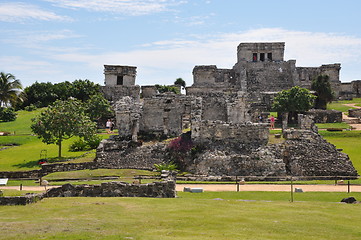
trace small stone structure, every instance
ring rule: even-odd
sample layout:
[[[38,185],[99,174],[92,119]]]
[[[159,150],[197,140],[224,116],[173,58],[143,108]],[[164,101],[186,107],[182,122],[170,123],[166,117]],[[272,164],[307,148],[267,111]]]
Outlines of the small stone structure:
[[[351,117],[360,118],[361,120],[361,108],[357,109],[349,109],[348,112],[349,113],[348,116]]]
[[[312,109],[305,114],[312,116],[315,123],[338,123],[342,122],[342,113],[341,111],[333,110]]]

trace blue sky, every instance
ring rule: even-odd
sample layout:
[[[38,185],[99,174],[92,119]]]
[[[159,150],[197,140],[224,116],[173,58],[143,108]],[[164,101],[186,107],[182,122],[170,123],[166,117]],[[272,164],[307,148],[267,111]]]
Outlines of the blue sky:
[[[236,61],[236,50],[239,42],[255,42],[278,41],[286,42],[285,60],[296,59],[296,66],[311,67],[334,63],[341,63],[341,82],[361,79],[361,22],[360,17],[361,1],[357,0],[304,0],[300,1],[282,0],[259,0],[255,1],[231,0],[30,0],[0,0],[0,28],[2,35],[0,39],[0,71],[12,73],[27,87],[36,81],[53,83],[78,79],[88,79],[100,84],[104,83],[103,64],[110,64],[137,66],[137,85],[171,84],[179,77],[183,78],[188,85],[192,85],[192,70],[195,65],[216,65],[220,68],[232,68]]]

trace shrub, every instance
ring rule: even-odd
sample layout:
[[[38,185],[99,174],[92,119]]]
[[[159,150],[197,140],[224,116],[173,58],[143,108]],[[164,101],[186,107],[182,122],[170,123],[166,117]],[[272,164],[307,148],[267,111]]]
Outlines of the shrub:
[[[169,149],[175,152],[180,152],[184,153],[187,152],[192,149],[193,145],[193,143],[191,139],[187,137],[179,137],[173,140],[172,140],[168,146]]]
[[[25,107],[24,110],[29,111],[33,111],[37,109],[37,107],[35,105],[31,104],[30,105]]]
[[[100,136],[96,135],[92,135],[92,136],[86,139],[86,142],[90,149],[96,149],[99,145],[102,139]]]
[[[173,171],[177,171],[178,166],[173,162],[170,162],[168,163],[154,164],[154,166],[156,169],[156,171],[161,172],[163,170]]]
[[[82,151],[89,150],[89,146],[88,146],[87,142],[86,142],[81,138],[79,138],[79,139],[73,142],[69,147],[69,151],[74,152],[78,151]]]
[[[7,108],[1,107],[0,110],[0,121],[6,122],[15,121],[16,119],[17,114],[16,113],[13,108]]]
[[[69,151],[73,152],[80,151],[84,151],[88,150],[95,149],[99,146],[101,140],[102,140],[100,136],[96,135],[92,135],[94,136],[89,137],[85,140],[82,138],[80,138],[72,143],[69,147]]]

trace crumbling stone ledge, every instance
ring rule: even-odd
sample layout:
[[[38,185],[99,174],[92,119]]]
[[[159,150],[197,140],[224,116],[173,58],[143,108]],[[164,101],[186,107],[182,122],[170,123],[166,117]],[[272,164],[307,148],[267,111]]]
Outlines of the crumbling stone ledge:
[[[44,198],[55,197],[141,197],[164,198],[176,198],[175,181],[160,181],[162,182],[157,182],[145,184],[133,184],[122,182],[109,182],[96,185],[79,185],[65,184],[58,188],[53,188],[48,190],[44,193],[38,194],[29,194],[24,196],[8,197],[0,197],[0,205],[25,205],[37,202]]]
[[[0,197],[0,205],[25,205],[38,202],[44,198],[45,193],[40,193],[42,194],[28,194],[24,196],[20,196],[4,197]]]

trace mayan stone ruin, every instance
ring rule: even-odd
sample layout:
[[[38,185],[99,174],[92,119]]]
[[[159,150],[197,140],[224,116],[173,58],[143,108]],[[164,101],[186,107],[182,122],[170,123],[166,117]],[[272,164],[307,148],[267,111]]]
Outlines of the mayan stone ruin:
[[[313,119],[319,118],[324,122],[331,115],[331,121],[340,120],[337,113],[327,114],[323,117],[322,113],[311,113],[299,118],[300,129],[285,129],[283,134],[286,141],[276,144],[269,144],[269,125],[267,121],[273,98],[279,91],[296,86],[310,88],[312,80],[319,75],[328,75],[333,90],[338,97],[345,92],[339,79],[340,64],[336,63],[317,67],[296,67],[296,60],[284,60],[285,43],[240,43],[237,49],[237,61],[232,69],[219,69],[215,65],[203,66],[195,66],[193,70],[193,85],[186,88],[186,94],[164,93],[160,94],[155,86],[136,86],[136,66],[104,65],[105,83],[103,90],[105,97],[112,102],[116,113],[116,123],[119,133],[116,137],[102,141],[97,150],[96,164],[110,168],[129,168],[152,169],[154,164],[173,161],[184,171],[209,176],[284,176],[288,175],[299,176],[358,176],[348,157],[318,135]],[[175,137],[180,137],[180,142],[190,145],[189,149],[180,154],[170,151],[168,143],[142,144],[148,139]],[[183,133],[185,129],[191,129],[189,133]]]

